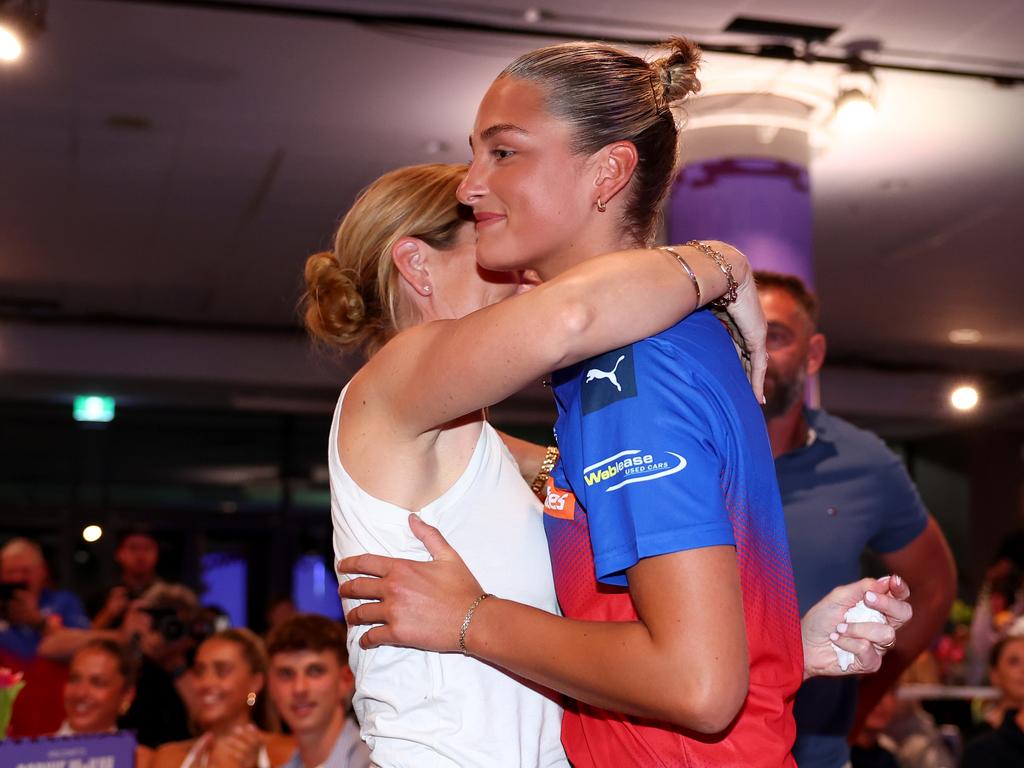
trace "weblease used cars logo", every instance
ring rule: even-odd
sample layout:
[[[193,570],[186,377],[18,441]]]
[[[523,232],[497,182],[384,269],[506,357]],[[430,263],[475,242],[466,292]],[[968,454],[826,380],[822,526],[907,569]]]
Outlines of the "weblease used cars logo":
[[[647,452],[629,448],[583,469],[584,481],[588,487],[611,483],[608,487],[604,488],[605,492],[612,492],[630,484],[649,481],[675,474],[684,469],[687,463],[685,458],[677,453],[669,451]]]

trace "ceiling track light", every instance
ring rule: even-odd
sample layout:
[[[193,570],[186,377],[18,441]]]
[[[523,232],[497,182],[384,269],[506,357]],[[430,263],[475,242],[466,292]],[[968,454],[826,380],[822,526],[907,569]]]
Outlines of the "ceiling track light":
[[[844,133],[858,133],[870,128],[877,116],[877,99],[878,85],[871,66],[855,54],[847,61],[845,71],[841,72],[837,79],[837,95],[835,103],[834,122],[836,129]]]
[[[41,34],[45,27],[46,8],[47,4],[46,0],[0,0],[0,63],[11,63],[20,59],[23,55],[27,40]]]

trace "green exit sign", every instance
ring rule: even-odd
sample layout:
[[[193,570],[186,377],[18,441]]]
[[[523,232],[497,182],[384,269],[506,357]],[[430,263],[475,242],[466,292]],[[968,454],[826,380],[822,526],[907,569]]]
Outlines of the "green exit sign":
[[[85,422],[109,422],[113,420],[115,415],[115,401],[113,397],[93,395],[83,395],[74,397],[73,406],[73,417],[76,421]]]

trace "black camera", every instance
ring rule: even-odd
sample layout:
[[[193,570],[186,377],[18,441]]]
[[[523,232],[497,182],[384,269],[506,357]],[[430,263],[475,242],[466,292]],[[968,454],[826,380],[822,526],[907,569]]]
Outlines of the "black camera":
[[[141,609],[152,617],[153,629],[157,632],[168,642],[173,642],[190,636],[197,644],[216,631],[215,626],[205,611],[187,611],[189,618],[182,618],[180,609],[172,607],[154,607]]]
[[[29,587],[26,582],[0,582],[0,603],[5,603],[13,599],[15,591],[27,591]]]
[[[188,633],[188,623],[181,618],[177,609],[170,607],[154,607],[141,609],[152,618],[153,629],[161,635],[167,642],[173,642],[182,638]]]

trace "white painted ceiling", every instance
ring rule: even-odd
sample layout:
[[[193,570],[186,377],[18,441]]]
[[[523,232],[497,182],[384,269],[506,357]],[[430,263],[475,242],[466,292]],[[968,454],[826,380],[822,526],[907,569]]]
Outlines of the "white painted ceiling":
[[[293,328],[303,258],[328,243],[332,227],[360,188],[386,169],[417,162],[467,159],[466,135],[478,100],[495,74],[516,54],[546,42],[543,37],[261,13],[242,6],[88,0],[50,0],[47,29],[18,66],[0,68],[0,305],[7,317],[44,316],[54,323],[104,317],[127,323],[251,329]],[[865,136],[832,140],[812,160],[817,277],[832,356],[881,366],[896,365],[997,374],[1024,383],[1024,260],[1024,86],[998,86],[989,80],[879,69],[879,123]],[[319,2],[314,7],[336,11],[408,14],[599,36],[648,37],[684,32],[709,43],[741,40],[720,30],[741,15],[840,27],[821,52],[834,53],[859,39],[877,40],[885,61],[1024,76],[1024,3],[1019,0],[826,2],[708,2],[547,0],[541,24],[532,26],[522,18],[527,6],[506,2]],[[754,90],[788,77],[817,78],[824,88],[833,88],[836,66],[709,53],[707,75],[748,70]],[[952,346],[946,334],[963,326],[980,330],[983,342],[972,349]],[[312,7],[288,0],[293,9]]]

